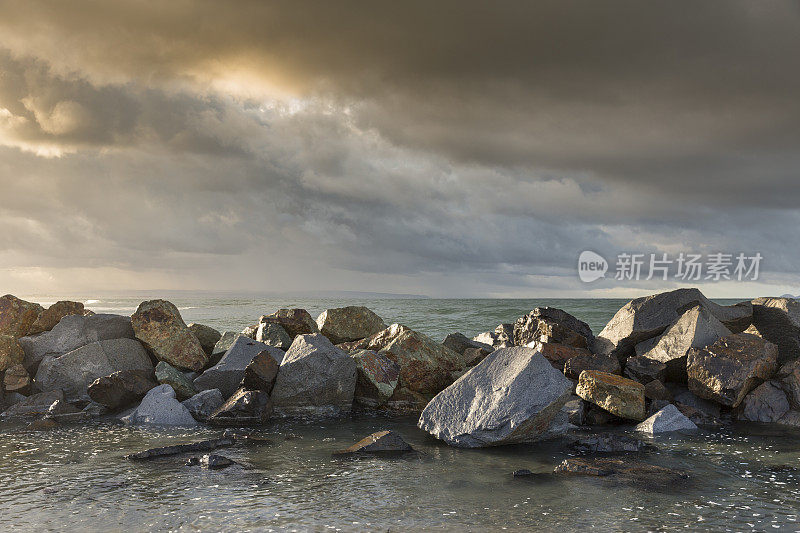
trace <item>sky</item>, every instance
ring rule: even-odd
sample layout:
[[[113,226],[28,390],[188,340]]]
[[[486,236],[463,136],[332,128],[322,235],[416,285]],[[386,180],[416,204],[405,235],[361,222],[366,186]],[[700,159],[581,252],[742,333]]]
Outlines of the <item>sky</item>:
[[[56,1],[0,0],[0,292],[39,293],[157,290],[303,291],[344,290],[423,294],[438,297],[625,297],[691,285],[716,298],[800,293],[800,97],[800,2],[705,1],[369,2]],[[619,253],[680,254],[762,254],[758,280],[614,279]],[[578,256],[584,250],[596,251],[610,263],[606,277],[587,284],[577,277]]]

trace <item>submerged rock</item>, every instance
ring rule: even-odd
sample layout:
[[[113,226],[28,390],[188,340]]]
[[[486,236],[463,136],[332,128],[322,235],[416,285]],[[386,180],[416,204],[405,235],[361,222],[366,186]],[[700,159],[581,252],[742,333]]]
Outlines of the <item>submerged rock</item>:
[[[449,387],[437,395],[423,410],[418,423],[419,427],[451,445],[462,447],[483,447],[532,441],[542,436],[569,397],[572,384],[539,353],[528,347],[513,347],[498,350],[494,352]]]
[[[196,426],[197,422],[186,407],[176,400],[175,391],[170,385],[162,384],[152,389],[146,394],[141,403],[132,413],[121,419],[125,424],[144,424],[170,426]]]
[[[792,298],[759,298],[752,301],[753,307],[753,323],[762,337],[778,346],[778,359],[779,365],[800,358],[800,302]]]
[[[352,407],[357,375],[357,366],[354,359],[332,344],[330,340],[320,334],[297,336],[292,345],[285,355],[272,392],[272,400],[276,413],[286,416],[336,416],[349,413]]]
[[[769,381],[763,383],[754,389],[746,396],[741,404],[737,417],[740,420],[759,422],[777,422],[790,411],[791,407],[786,394],[780,386],[780,383],[773,381]]]
[[[168,363],[164,361],[160,361],[155,368],[155,376],[159,383],[171,386],[174,390],[179,401],[185,400],[197,394],[198,392],[193,383],[185,374]]]
[[[66,301],[58,301],[42,312],[33,324],[26,335],[32,335],[52,330],[65,316],[74,315],[84,315],[84,304],[80,302]]]
[[[581,373],[576,390],[577,395],[616,416],[627,419],[643,421],[646,416],[644,386],[638,382],[612,374],[588,370]]]
[[[518,319],[515,323],[513,329],[513,343],[518,346],[523,346],[533,342],[553,343],[580,348],[591,348],[594,341],[594,336],[589,326],[563,310],[549,307],[537,307],[528,314]]]
[[[177,308],[170,302],[163,300],[149,300],[141,303],[131,318],[132,325],[137,338],[144,343],[159,361],[164,361],[177,368],[193,371],[201,371],[208,361],[208,356],[197,338],[189,329],[183,320]]]
[[[200,465],[210,470],[215,470],[225,468],[233,465],[237,463],[224,456],[219,455],[215,454],[208,454],[203,456],[200,460]]]
[[[365,306],[349,306],[339,308],[327,309],[320,314],[316,321],[320,333],[330,339],[333,344],[338,344],[362,339],[370,336],[388,327],[379,316]]]
[[[87,387],[88,396],[95,402],[109,409],[114,410],[125,407],[139,401],[153,388],[157,386],[152,370],[123,370],[98,378]]]
[[[748,392],[754,388],[758,383],[771,377],[775,370],[777,359],[777,346],[752,334],[740,333],[723,338],[703,349],[690,348],[687,360],[688,385],[690,390],[699,397],[711,400],[728,407],[737,407]]]
[[[257,354],[245,368],[242,383],[242,387],[249,390],[260,390],[270,394],[272,390],[280,368],[280,361],[276,359],[275,354],[269,350],[263,350]],[[281,362],[283,357],[281,353]]]
[[[130,454],[126,456],[126,459],[135,461],[150,460],[180,454],[214,450],[223,447],[228,447],[234,445],[236,439],[229,437],[210,439],[197,442],[154,448],[143,451]]]
[[[0,373],[24,361],[25,353],[17,338],[9,335],[0,335]]]
[[[689,479],[689,475],[683,472],[649,464],[628,458],[623,459],[592,457],[594,458],[570,458],[565,460],[555,468],[554,473],[562,475],[576,475],[600,477],[613,477],[622,481],[662,489],[675,487]]]
[[[353,399],[360,404],[369,407],[376,407],[386,404],[392,396],[399,383],[400,367],[386,356],[370,350],[360,350],[351,355],[357,364],[357,381]]]
[[[32,395],[16,402],[0,415],[0,418],[32,417],[45,415],[52,404],[59,400],[64,400],[64,393],[60,390],[53,390]]]
[[[8,294],[0,297],[0,335],[8,335],[15,338],[19,338],[27,335],[35,322],[43,311],[42,305],[25,301],[18,298],[12,295]]]
[[[401,454],[415,451],[409,444],[404,441],[400,435],[392,431],[379,431],[368,436],[346,449],[334,452],[333,455],[380,454]]]
[[[260,323],[256,332],[255,340],[263,343],[269,346],[284,350],[288,350],[292,343],[292,339],[283,327],[276,323],[266,322],[268,323]]]
[[[698,429],[696,425],[679,411],[674,405],[670,404],[651,416],[643,422],[636,426],[636,431],[652,434],[664,433],[680,431],[690,431]]]
[[[291,309],[281,309],[269,315],[265,315],[260,318],[260,324],[268,323],[272,323],[280,325],[292,339],[299,335],[319,333],[317,323],[305,309],[295,308]]]
[[[210,424],[218,426],[236,426],[259,425],[267,421],[272,413],[273,406],[268,394],[262,391],[255,391],[240,389],[207,419]]]
[[[217,330],[209,326],[195,323],[191,323],[186,327],[193,333],[200,343],[201,346],[207,355],[210,356],[214,353],[215,344],[221,339],[221,333]]]
[[[247,367],[260,352],[267,352],[279,365],[283,359],[285,353],[277,348],[269,346],[244,336],[239,336],[225,353],[218,363],[213,367],[208,369],[201,375],[194,380],[194,385],[198,390],[219,389],[225,397],[231,396],[238,388],[243,379]]]
[[[196,394],[182,403],[197,421],[204,422],[225,403],[225,399],[222,394],[218,389],[211,389],[202,391]]]
[[[638,452],[650,447],[640,440],[629,436],[611,433],[601,433],[593,435],[574,437],[569,444],[570,449],[582,454],[609,453],[621,453]]]

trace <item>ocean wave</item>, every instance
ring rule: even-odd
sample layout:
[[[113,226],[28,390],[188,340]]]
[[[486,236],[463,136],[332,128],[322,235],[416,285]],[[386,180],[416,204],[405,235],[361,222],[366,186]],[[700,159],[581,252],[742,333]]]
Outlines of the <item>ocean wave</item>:
[[[84,301],[84,303],[85,305],[96,304],[101,302],[101,300],[91,299]]]

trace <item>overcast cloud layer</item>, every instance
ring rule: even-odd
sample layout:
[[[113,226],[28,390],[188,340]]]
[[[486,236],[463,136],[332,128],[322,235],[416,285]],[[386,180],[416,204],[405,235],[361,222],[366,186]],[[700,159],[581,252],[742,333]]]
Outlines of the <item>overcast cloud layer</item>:
[[[603,296],[640,294],[669,286],[663,282],[579,282],[576,273],[577,254],[589,248],[612,260],[620,252],[759,252],[764,256],[760,284],[721,283],[703,287],[712,296],[800,293],[800,210],[800,5],[796,2],[433,2],[142,2],[4,2],[0,4],[0,281],[2,292],[56,292],[129,289],[352,290],[423,293],[435,296]]]

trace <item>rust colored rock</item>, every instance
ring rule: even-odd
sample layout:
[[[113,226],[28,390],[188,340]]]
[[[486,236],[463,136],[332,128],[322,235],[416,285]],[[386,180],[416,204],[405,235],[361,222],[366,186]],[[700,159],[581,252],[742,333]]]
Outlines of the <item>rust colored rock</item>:
[[[397,387],[400,373],[400,367],[386,356],[370,350],[360,350],[352,355],[356,362],[358,374],[354,396],[354,400],[363,405],[370,407],[375,407],[385,404],[392,396]]]
[[[552,366],[560,371],[564,372],[566,363],[574,357],[581,356],[588,358],[593,357],[591,352],[584,348],[579,348],[565,344],[561,344],[553,342],[534,342],[528,346],[542,353],[546,359],[550,362]]]
[[[23,362],[25,355],[24,351],[17,339],[10,335],[0,335],[0,372],[1,372],[15,365]]]
[[[629,419],[641,421],[646,418],[645,397],[645,386],[635,381],[616,375],[603,372],[587,370],[581,373],[575,393],[582,398],[594,404],[619,417]]]
[[[258,353],[246,367],[244,371],[244,375],[242,383],[242,387],[249,390],[259,390],[271,394],[280,366],[270,351],[265,350]]]
[[[208,356],[197,338],[189,329],[183,320],[177,308],[170,302],[163,300],[143,301],[131,317],[132,325],[136,336],[154,355],[158,360],[166,362],[175,367],[195,371],[201,371],[208,361]]]
[[[14,392],[25,394],[30,391],[31,378],[22,364],[16,364],[6,370],[3,379],[3,384],[4,388],[7,393]]]
[[[8,335],[17,338],[27,335],[43,310],[42,306],[36,303],[27,302],[9,294],[4,296],[0,297],[0,335]]]
[[[80,302],[68,301],[58,301],[43,311],[33,325],[28,333],[30,335],[52,330],[53,327],[59,323],[62,318],[71,315],[84,315],[84,304]]]
[[[269,315],[265,315],[260,318],[260,323],[275,323],[283,327],[290,337],[294,339],[297,335],[318,333],[319,329],[316,322],[305,309],[295,308],[291,309],[281,309]]]

